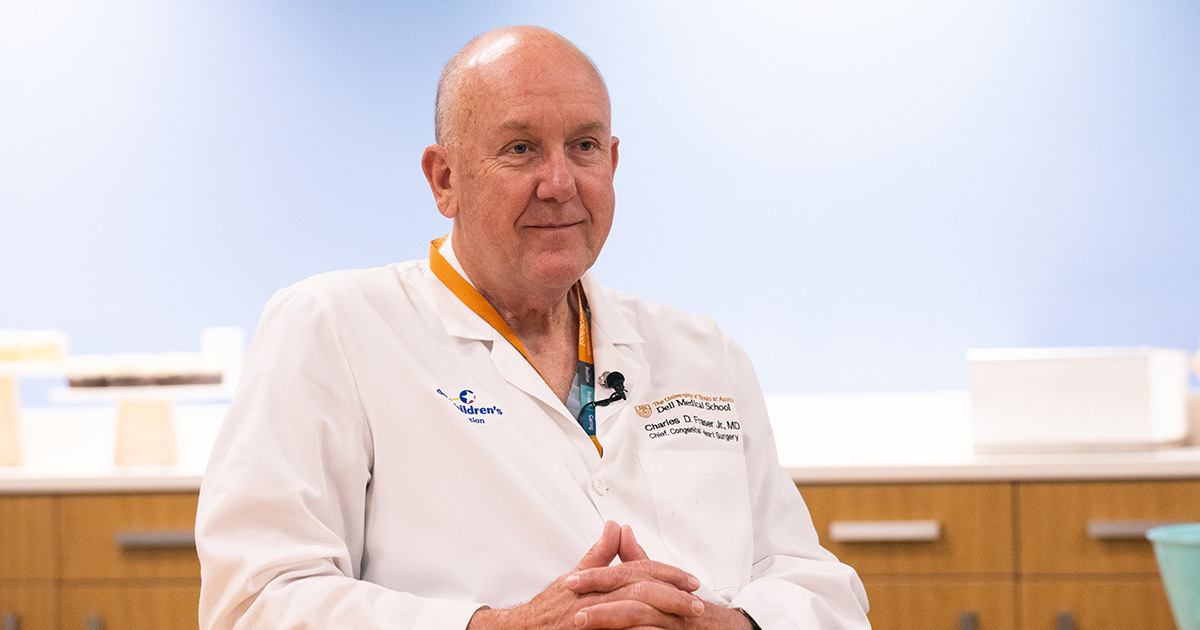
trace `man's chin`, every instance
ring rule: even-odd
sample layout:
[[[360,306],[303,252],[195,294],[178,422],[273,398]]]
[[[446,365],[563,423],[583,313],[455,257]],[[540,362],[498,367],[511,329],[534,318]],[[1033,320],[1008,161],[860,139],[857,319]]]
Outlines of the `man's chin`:
[[[569,288],[582,277],[590,267],[592,260],[580,260],[578,256],[551,256],[537,261],[530,275],[542,286],[559,288],[564,290]]]

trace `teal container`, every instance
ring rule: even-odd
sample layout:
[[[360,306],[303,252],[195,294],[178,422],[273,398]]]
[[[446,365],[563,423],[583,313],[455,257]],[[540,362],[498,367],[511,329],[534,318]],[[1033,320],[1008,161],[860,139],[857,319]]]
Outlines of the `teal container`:
[[[1149,530],[1146,536],[1152,541],[1161,574],[1178,630],[1200,630],[1200,522],[1157,527]]]

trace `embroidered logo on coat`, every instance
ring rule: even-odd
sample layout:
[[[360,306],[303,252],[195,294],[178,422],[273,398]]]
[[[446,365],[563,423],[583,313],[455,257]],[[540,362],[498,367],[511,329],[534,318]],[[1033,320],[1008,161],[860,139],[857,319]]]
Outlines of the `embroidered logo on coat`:
[[[434,390],[449,402],[472,423],[481,424],[486,424],[486,416],[493,415],[503,415],[502,409],[497,405],[488,406],[476,405],[477,397],[474,391],[467,389],[461,390],[457,396],[452,397],[448,395],[441,389]]]
[[[653,407],[648,404],[640,404],[635,406],[635,409],[638,415],[643,418],[649,418],[653,413]]]

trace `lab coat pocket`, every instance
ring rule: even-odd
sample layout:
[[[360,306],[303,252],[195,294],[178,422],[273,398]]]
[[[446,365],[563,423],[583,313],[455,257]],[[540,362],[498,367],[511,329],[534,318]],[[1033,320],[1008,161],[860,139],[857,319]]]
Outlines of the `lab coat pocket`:
[[[740,452],[720,451],[649,451],[639,453],[640,463],[651,492],[661,535],[667,549],[675,555],[680,567],[691,572],[715,590],[737,589],[748,582],[753,544],[750,502],[744,457]]]

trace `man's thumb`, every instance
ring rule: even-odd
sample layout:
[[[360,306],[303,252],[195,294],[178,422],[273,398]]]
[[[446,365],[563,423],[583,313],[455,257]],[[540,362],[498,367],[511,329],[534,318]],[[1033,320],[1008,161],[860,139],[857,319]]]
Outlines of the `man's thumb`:
[[[648,560],[649,556],[636,540],[631,527],[627,525],[620,527],[621,536],[618,550],[618,554],[623,562],[627,562],[639,560]]]
[[[607,521],[599,540],[587,551],[574,570],[580,570],[592,568],[608,567],[617,556],[621,542],[621,529],[614,521]]]

